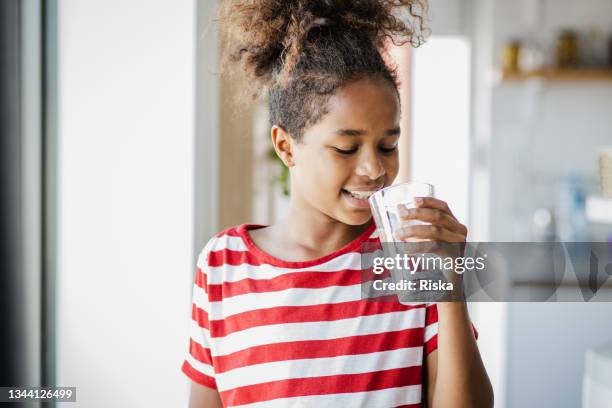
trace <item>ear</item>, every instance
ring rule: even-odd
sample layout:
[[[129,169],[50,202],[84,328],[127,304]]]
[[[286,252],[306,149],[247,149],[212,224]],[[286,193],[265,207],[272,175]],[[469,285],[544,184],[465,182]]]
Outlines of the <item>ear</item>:
[[[291,167],[295,165],[292,151],[294,142],[290,135],[281,127],[277,125],[273,125],[271,129],[271,137],[274,148],[276,152],[279,157],[287,167]]]

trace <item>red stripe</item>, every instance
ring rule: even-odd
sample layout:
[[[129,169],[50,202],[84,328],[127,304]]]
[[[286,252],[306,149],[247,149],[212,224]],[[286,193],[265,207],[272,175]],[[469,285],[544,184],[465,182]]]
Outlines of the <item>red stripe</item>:
[[[212,357],[216,372],[222,373],[236,368],[264,363],[300,359],[308,359],[363,354],[423,346],[424,328],[420,327],[388,332],[331,339],[284,342],[257,346],[242,350],[226,355]]]
[[[195,278],[195,284],[201,288],[207,293],[208,293],[207,280],[207,276],[199,267],[196,269]]]
[[[423,405],[419,403],[418,404],[414,404],[402,405],[394,407],[395,408],[423,408]]]
[[[191,379],[195,382],[199,384],[216,390],[217,388],[216,382],[214,378],[199,372],[194,368],[185,360],[181,368],[184,373]]]
[[[347,269],[343,270],[330,272],[294,272],[288,273],[269,279],[254,279],[248,278],[233,282],[225,282],[222,284],[213,284],[209,285],[210,297],[210,301],[217,301],[234,296],[250,293],[257,293],[279,291],[294,288],[322,288],[332,286],[344,286],[355,285],[361,283],[361,275],[359,270],[354,270]]]
[[[245,404],[281,398],[287,398],[303,396],[371,391],[420,384],[421,378],[421,366],[408,367],[365,373],[290,379],[269,382],[234,388],[220,393],[221,398],[225,405],[234,405]]]
[[[433,304],[426,307],[425,321],[425,325],[428,326],[434,324],[438,322],[438,313],[437,304]],[[432,338],[425,342],[424,348],[425,352],[425,356],[437,349],[438,345],[438,337],[436,333]]]
[[[198,343],[190,338],[189,347],[189,351],[192,356],[197,360],[204,364],[210,365],[211,367],[213,366],[211,353],[210,349],[203,346]]]
[[[238,231],[239,226],[240,225],[236,226],[229,227],[221,231],[215,235],[215,238],[220,238],[227,235],[228,236],[239,237],[240,235]]]
[[[391,275],[387,271],[379,275],[372,273],[371,270],[346,269],[330,272],[315,271],[301,272],[290,272],[268,279],[256,279],[248,278],[232,282],[224,282],[221,284],[208,284],[209,301],[219,301],[234,296],[251,293],[260,293],[280,291],[289,289],[298,288],[316,289],[334,286],[349,286],[364,283],[373,279],[383,279]],[[205,286],[206,281],[205,274],[201,271],[197,272],[205,277],[199,279],[199,282]]]
[[[217,267],[225,265],[231,265],[235,266],[245,264],[256,266],[258,266],[262,264],[261,260],[256,256],[250,252],[246,251],[237,251],[229,249],[223,249],[216,251],[210,251],[208,255],[208,265],[211,267]]]
[[[425,325],[428,326],[437,322],[438,322],[438,311],[437,306],[438,305],[434,304],[426,307],[425,321]]]
[[[192,319],[197,322],[200,327],[210,330],[210,324],[208,316],[208,313],[204,310],[198,307],[193,302],[192,307]]]
[[[428,340],[424,345],[425,355],[427,355],[434,351],[438,348],[438,335],[436,334]]]
[[[211,337],[223,337],[235,332],[258,326],[281,324],[332,321],[343,319],[405,311],[424,307],[424,305],[404,305],[396,301],[396,297],[392,295],[376,301],[359,300],[330,304],[321,304],[306,306],[283,306],[245,311],[222,319],[210,321],[210,331]],[[202,318],[206,312],[202,311]],[[209,323],[204,320],[204,324]]]

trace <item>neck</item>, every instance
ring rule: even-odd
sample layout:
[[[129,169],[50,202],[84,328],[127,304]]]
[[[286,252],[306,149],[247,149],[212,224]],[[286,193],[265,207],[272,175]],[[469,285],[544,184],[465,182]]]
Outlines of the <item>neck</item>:
[[[328,252],[338,249],[355,239],[368,228],[370,221],[360,225],[348,225],[331,217],[312,207],[309,203],[292,196],[290,205],[287,217],[278,223],[278,227],[279,233],[294,244],[309,250]]]

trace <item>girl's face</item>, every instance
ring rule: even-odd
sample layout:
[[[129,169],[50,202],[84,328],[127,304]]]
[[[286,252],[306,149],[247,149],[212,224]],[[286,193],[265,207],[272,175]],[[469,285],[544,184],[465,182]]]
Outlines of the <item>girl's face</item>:
[[[362,225],[370,219],[371,213],[367,198],[376,191],[393,183],[398,171],[398,150],[400,107],[397,93],[387,81],[380,79],[363,79],[351,83],[340,89],[328,100],[328,112],[320,121],[306,130],[301,141],[291,143],[291,189],[293,197],[334,219],[349,225]]]

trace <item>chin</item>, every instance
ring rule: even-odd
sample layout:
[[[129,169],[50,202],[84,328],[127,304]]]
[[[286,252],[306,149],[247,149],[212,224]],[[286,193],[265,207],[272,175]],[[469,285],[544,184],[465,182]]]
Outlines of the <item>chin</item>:
[[[363,225],[364,224],[371,220],[372,216],[371,211],[367,210],[368,211],[358,211],[360,212],[354,211],[349,213],[345,213],[338,219],[345,224],[355,226]]]

